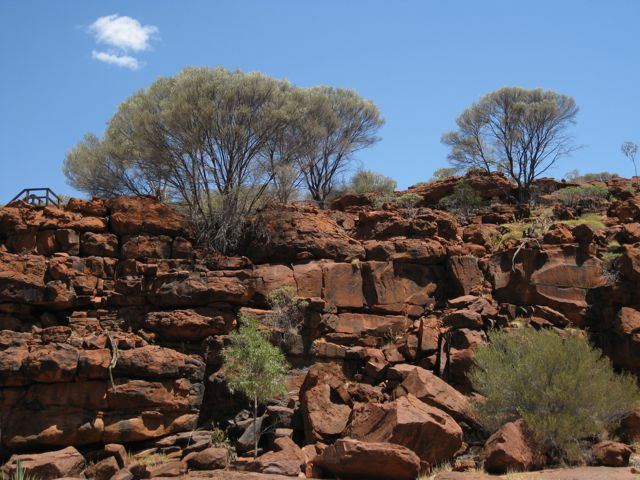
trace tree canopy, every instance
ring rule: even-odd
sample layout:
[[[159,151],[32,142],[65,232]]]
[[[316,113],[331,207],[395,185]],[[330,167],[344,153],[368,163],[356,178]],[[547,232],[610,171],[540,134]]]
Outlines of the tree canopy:
[[[268,198],[288,201],[303,180],[315,200],[324,201],[355,152],[376,142],[375,134],[382,123],[377,107],[351,90],[327,87],[298,88],[286,81],[274,79],[261,74],[202,67],[185,69],[175,76],[158,79],[146,89],[137,92],[123,102],[108,123],[103,140],[89,134],[67,154],[63,168],[69,183],[75,188],[93,195],[110,196],[125,194],[148,195],[181,203],[196,217],[204,220],[216,246],[223,250],[232,249],[243,219]]]
[[[442,142],[451,147],[448,158],[451,164],[458,169],[463,170],[478,168],[488,172],[499,171],[508,175],[519,187],[520,200],[528,200],[532,182],[550,169],[558,160],[575,150],[573,139],[567,132],[569,126],[574,123],[578,110],[573,98],[550,91],[512,87],[505,87],[484,96],[461,114],[456,121],[458,130],[443,134]]]

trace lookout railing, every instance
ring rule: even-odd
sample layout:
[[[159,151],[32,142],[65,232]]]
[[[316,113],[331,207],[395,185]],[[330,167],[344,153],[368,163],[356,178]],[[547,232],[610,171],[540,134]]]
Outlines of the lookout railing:
[[[9,203],[20,200],[36,206],[46,206],[53,205],[59,208],[61,201],[60,197],[49,188],[25,188],[12,199]]]

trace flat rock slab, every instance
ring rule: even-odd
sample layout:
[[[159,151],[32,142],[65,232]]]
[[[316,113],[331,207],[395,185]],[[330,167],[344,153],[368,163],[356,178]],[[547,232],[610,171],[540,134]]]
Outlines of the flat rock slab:
[[[535,472],[519,473],[517,477],[518,480],[638,480],[638,473],[632,473],[632,468],[592,467],[580,467],[575,468],[543,470]],[[449,472],[436,475],[435,480],[490,480],[507,479],[511,477],[504,475],[492,475],[467,472]]]
[[[190,471],[187,475],[181,478],[193,479],[197,478],[215,480],[290,480],[294,477],[279,475],[248,472],[221,470],[213,470],[209,471]]]

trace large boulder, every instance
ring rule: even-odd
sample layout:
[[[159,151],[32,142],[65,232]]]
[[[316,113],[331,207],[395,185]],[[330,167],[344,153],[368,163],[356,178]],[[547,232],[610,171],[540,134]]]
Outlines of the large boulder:
[[[422,368],[415,366],[404,379],[402,383],[395,388],[394,395],[398,397],[411,394],[423,402],[440,409],[457,419],[467,422],[473,421],[474,417],[473,411],[466,397],[461,393],[431,372]]]
[[[624,467],[628,465],[630,456],[633,452],[633,449],[629,446],[619,442],[609,441],[604,441],[598,443],[592,447],[592,462],[597,465],[613,467]]]
[[[188,225],[184,216],[166,204],[148,197],[118,197],[107,202],[107,207],[110,213],[110,227],[112,232],[119,236],[130,235],[166,235],[170,236],[187,235]]]
[[[424,461],[433,466],[443,463],[451,459],[462,446],[463,442],[463,433],[461,428],[452,417],[445,412],[421,401],[412,394],[408,394],[390,402],[381,404],[377,403],[358,404],[354,407],[349,426],[345,432],[346,436],[369,442],[387,442],[402,445],[412,450]]]
[[[340,366],[332,363],[326,364],[316,363],[310,369],[300,390],[301,409],[304,425],[304,430],[307,443],[314,443],[318,441],[328,442],[337,439],[342,433],[346,427],[351,413],[351,408],[347,403],[350,399],[347,390],[347,381]]]
[[[274,208],[261,212],[256,220],[264,227],[264,234],[258,238],[253,239],[246,248],[246,255],[257,263],[273,262],[290,263],[301,260],[318,259],[326,258],[341,261],[350,260],[364,257],[364,249],[360,243],[348,235],[328,213],[312,206],[285,205],[278,208]]]
[[[14,477],[19,463],[24,472],[34,478],[38,478],[44,480],[49,480],[66,477],[71,477],[78,476],[83,470],[85,463],[84,457],[73,447],[68,447],[61,450],[35,454],[25,454],[13,455],[5,465],[1,469],[3,475]]]
[[[371,442],[365,442],[352,439],[340,439],[330,446],[326,448],[314,459],[314,464],[338,478],[346,478],[368,480],[384,480],[388,479],[401,480],[413,480],[420,474],[420,459],[414,452],[407,448],[393,443]]]
[[[500,198],[506,198],[512,194],[514,188],[504,175],[497,173],[486,174],[471,172],[464,177],[460,177],[454,176],[431,182],[422,183],[409,187],[409,192],[417,194],[423,197],[422,205],[431,206],[437,205],[440,200],[447,196],[451,195],[460,181],[463,180],[483,199]]]
[[[524,421],[520,420],[504,425],[487,440],[484,449],[484,468],[491,473],[502,474],[514,471],[526,471],[543,466],[545,462],[544,453],[540,445],[533,440],[533,435],[527,429]]]

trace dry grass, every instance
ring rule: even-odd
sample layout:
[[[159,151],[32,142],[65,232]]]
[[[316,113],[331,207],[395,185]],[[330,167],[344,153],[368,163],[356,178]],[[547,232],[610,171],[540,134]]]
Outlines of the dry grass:
[[[142,465],[153,466],[163,464],[170,460],[166,454],[159,452],[140,452],[142,453],[134,454],[128,453],[127,457],[128,463],[137,463]]]
[[[597,213],[588,213],[582,215],[577,219],[567,220],[560,222],[567,225],[572,227],[579,225],[584,224],[588,226],[595,231],[602,230],[606,228],[606,226],[603,221],[605,216]]]

